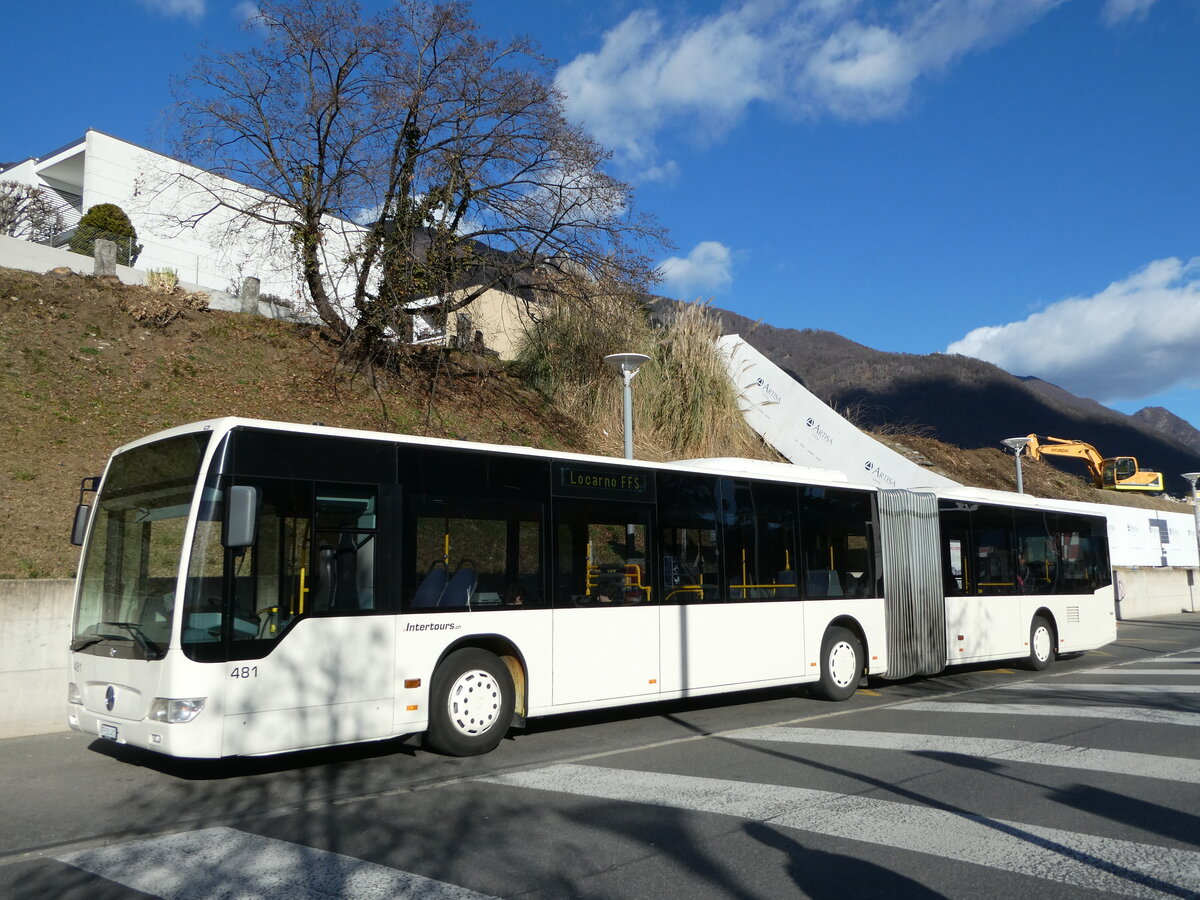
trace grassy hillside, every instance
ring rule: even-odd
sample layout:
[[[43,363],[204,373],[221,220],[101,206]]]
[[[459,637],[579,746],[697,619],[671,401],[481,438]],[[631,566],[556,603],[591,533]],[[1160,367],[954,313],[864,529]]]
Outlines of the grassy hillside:
[[[144,288],[105,283],[91,277],[36,275],[0,267],[0,578],[65,577],[74,573],[78,551],[69,544],[70,521],[81,477],[100,473],[112,448],[154,431],[200,419],[236,415],[570,450],[620,453],[619,434],[604,445],[523,386],[492,359],[448,354],[440,365],[420,359],[410,374],[370,384],[365,376],[352,377],[315,329],[248,315],[184,308],[183,298],[174,298],[175,309],[163,314],[163,297]],[[160,321],[179,311],[164,327],[134,316],[156,312]]]

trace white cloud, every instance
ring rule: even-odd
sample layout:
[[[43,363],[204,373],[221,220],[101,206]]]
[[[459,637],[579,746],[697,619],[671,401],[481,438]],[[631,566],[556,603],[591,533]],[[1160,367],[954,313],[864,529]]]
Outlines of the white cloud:
[[[975,329],[946,349],[950,352],[987,360],[1016,375],[1033,375],[1059,385],[1079,395],[1106,402],[1137,399],[1184,385],[1200,386],[1200,256],[1185,262],[1175,258],[1156,260],[1124,280],[1115,282],[1094,296],[1066,298],[1019,322]]]
[[[663,277],[661,288],[666,292],[680,298],[688,298],[697,293],[707,293],[729,287],[732,282],[732,254],[728,247],[716,241],[704,241],[697,244],[685,258],[671,257],[660,264],[659,270]]]
[[[244,25],[248,25],[252,27],[261,27],[261,23],[255,22],[261,14],[260,9],[257,4],[248,0],[242,0],[233,7],[233,15]]]
[[[1132,19],[1144,19],[1156,0],[1106,0],[1101,12],[1102,22],[1111,27],[1121,24]]]
[[[194,22],[202,18],[205,12],[206,0],[138,0],[142,5],[151,11],[159,13],[168,17],[182,17]]]
[[[714,140],[726,133],[756,101],[796,116],[867,119],[897,114],[906,107],[915,84],[971,53],[1006,39],[1066,0],[912,0],[900,4],[877,0],[806,0],[789,4],[767,0],[746,0],[704,18],[667,22],[653,10],[635,11],[606,34],[599,49],[579,56],[559,69],[558,84],[567,96],[570,114],[583,121],[601,142],[617,150],[628,163],[649,171],[659,168],[659,132],[671,126],[684,140]]]
[[[585,121],[594,135],[602,142],[638,162],[653,155],[653,133],[669,120],[703,111],[703,120],[694,123],[706,137],[722,132],[740,115],[748,103],[769,93],[761,57],[764,47],[755,32],[753,16],[744,16],[742,11],[731,11],[697,22],[681,33],[671,32],[654,10],[635,12],[605,35],[600,51],[581,55],[560,69],[557,82],[568,96],[572,115]]]

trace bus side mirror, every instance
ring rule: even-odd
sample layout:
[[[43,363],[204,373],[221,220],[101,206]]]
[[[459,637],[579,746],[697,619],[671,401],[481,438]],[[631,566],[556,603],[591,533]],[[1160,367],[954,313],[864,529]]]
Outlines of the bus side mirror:
[[[92,476],[81,479],[79,497],[75,513],[71,535],[71,543],[76,546],[81,546],[84,542],[91,510],[90,506],[84,503],[85,494],[97,492],[101,476]]]
[[[233,486],[228,489],[225,519],[222,542],[225,547],[233,549],[249,547],[254,543],[257,517],[258,497],[258,490],[250,486]]]
[[[76,507],[73,525],[71,535],[71,543],[76,546],[82,546],[85,537],[91,509],[88,505],[81,503]]]

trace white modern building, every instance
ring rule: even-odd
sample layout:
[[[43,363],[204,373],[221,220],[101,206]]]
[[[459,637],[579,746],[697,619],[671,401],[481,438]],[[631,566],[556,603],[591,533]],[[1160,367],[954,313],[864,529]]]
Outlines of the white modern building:
[[[301,297],[300,287],[282,234],[258,222],[240,221],[229,209],[213,209],[224,196],[252,193],[261,202],[270,202],[265,195],[158,153],[95,130],[89,130],[79,139],[44,156],[28,159],[0,171],[0,179],[34,185],[53,201],[63,215],[69,235],[87,209],[102,203],[114,203],[128,213],[144,248],[136,262],[137,269],[174,269],[180,279],[202,287],[236,293],[242,277],[259,277],[263,292],[295,301]],[[331,223],[333,234],[361,233],[361,229],[350,223]]]
[[[295,264],[286,229],[253,220],[233,211],[253,205],[268,210],[279,203],[270,195],[97,130],[87,130],[82,138],[40,157],[33,157],[0,169],[0,180],[35,186],[62,213],[65,229],[52,243],[64,247],[85,210],[102,203],[114,203],[129,215],[143,248],[135,263],[138,270],[171,269],[182,281],[204,289],[237,294],[245,277],[259,278],[263,297],[281,298],[299,310],[307,309],[306,293]],[[521,332],[529,321],[525,301],[499,290],[490,290],[464,311],[465,320],[440,327],[419,311],[414,317],[414,340],[421,343],[445,341],[464,333],[471,339],[480,331],[484,343],[505,358],[514,356]],[[364,231],[361,225],[327,216],[322,245],[328,272],[343,279],[347,289],[340,294],[351,297],[354,274],[348,262]]]

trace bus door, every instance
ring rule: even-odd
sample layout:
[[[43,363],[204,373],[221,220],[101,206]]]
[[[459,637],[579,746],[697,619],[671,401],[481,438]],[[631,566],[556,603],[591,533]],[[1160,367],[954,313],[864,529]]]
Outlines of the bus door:
[[[1020,652],[1027,623],[1022,625],[1019,602],[1015,596],[1021,592],[1013,543],[1013,512],[1006,508],[958,504],[944,504],[940,514],[942,564],[946,594],[946,630],[948,663]]]
[[[659,609],[654,585],[650,583],[648,536],[651,504],[604,500],[556,499],[553,505],[553,701],[555,705],[651,695],[659,691]]]
[[[682,473],[659,473],[658,539],[664,588],[661,638],[664,691],[696,691],[744,683],[804,677],[804,604],[799,602],[796,503],[796,487],[724,478],[719,493],[717,479]]]
[[[254,545],[234,552],[221,546],[219,521],[201,522],[197,528],[182,635],[185,653],[198,661],[226,662],[224,755],[266,753],[379,737],[390,733],[393,715],[394,621],[376,614],[377,488],[371,485],[324,484],[305,480],[240,479],[258,490],[259,512]]]

